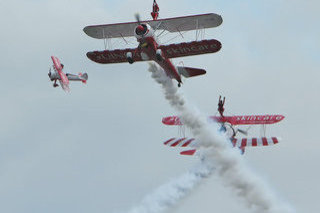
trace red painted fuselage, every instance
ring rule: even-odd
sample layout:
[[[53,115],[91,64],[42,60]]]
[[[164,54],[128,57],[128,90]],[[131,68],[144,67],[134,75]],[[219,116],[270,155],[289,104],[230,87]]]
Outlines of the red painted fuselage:
[[[139,47],[141,50],[141,54],[143,59],[145,56],[145,60],[152,60],[159,64],[164,70],[169,77],[174,79],[178,81],[178,83],[182,83],[180,74],[178,72],[176,68],[173,64],[170,59],[166,57],[165,53],[158,49],[159,46],[154,37],[147,37],[139,39],[138,38],[139,44],[140,42]],[[160,51],[157,55],[157,51]]]

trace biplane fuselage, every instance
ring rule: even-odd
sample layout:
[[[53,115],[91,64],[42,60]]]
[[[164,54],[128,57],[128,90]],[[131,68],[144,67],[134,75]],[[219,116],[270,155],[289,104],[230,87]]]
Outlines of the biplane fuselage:
[[[58,58],[54,56],[51,56],[51,58],[53,62],[53,70],[50,69],[48,75],[51,81],[54,81],[53,87],[57,87],[59,85],[56,83],[58,80],[61,86],[64,91],[70,91],[69,86],[69,81],[80,81],[85,84],[88,78],[88,77],[87,73],[81,74],[83,73],[80,73],[77,75],[72,74],[63,72],[63,66]]]
[[[142,59],[147,60],[152,60],[159,64],[164,70],[169,77],[175,79],[179,84],[182,83],[180,74],[178,72],[176,68],[173,64],[169,58],[167,58],[165,54],[157,47],[160,47],[152,33],[149,36],[145,36],[141,37],[137,36],[137,39],[139,43],[139,47],[142,55]]]

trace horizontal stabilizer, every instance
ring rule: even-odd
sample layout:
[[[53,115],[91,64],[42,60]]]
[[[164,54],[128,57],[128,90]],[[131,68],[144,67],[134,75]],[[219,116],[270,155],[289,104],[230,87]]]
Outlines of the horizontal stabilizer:
[[[88,74],[87,73],[81,74],[83,73],[79,73],[79,76],[83,84],[84,82],[86,85],[86,83],[88,79]]]
[[[194,68],[186,67],[177,67],[179,73],[185,77],[188,78],[188,77],[192,77],[205,74],[207,72],[203,69]]]

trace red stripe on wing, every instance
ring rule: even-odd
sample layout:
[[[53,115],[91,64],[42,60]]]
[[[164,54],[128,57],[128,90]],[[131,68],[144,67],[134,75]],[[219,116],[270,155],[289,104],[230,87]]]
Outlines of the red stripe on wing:
[[[193,154],[197,151],[195,149],[193,150],[189,150],[180,152],[181,155],[195,155]]]
[[[170,139],[165,142],[164,141],[164,145],[166,145],[172,141],[176,139],[174,138],[172,138]]]
[[[252,138],[252,146],[257,146],[257,138]]]
[[[180,142],[186,139],[187,138],[182,138],[176,141],[176,142],[171,145],[171,147],[177,146]]]
[[[193,137],[192,139],[190,139],[184,143],[181,147],[187,147],[191,142],[195,140]]]
[[[268,142],[267,138],[263,137],[262,140],[263,147],[264,146],[268,146]]]
[[[241,147],[246,147],[247,145],[247,138],[243,138],[241,142]]]
[[[272,137],[272,140],[274,144],[277,144],[279,142],[277,138],[276,137]]]

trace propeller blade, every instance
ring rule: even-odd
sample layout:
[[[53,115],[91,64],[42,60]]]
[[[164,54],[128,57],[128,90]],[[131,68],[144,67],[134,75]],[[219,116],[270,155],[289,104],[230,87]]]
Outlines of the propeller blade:
[[[140,18],[140,14],[138,13],[135,14],[136,21],[137,21],[140,26],[141,23]]]

